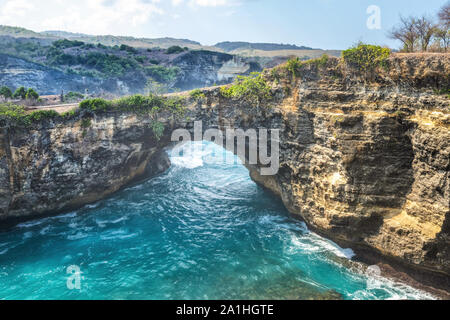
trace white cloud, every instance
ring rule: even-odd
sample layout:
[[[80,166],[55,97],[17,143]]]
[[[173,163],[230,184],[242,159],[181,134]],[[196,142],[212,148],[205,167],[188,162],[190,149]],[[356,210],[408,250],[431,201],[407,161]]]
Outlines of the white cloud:
[[[118,33],[122,30],[129,30],[130,27],[137,27],[146,23],[154,16],[164,14],[164,10],[159,6],[160,0],[83,0],[75,2],[56,0],[43,1],[39,3],[39,8],[36,8],[31,0],[7,0],[2,7],[0,0],[0,24],[18,25],[41,30],[65,30],[77,32],[103,34]],[[50,9],[45,11],[44,7]]]
[[[200,6],[205,7],[213,7],[229,5],[231,1],[227,0],[192,0],[191,3],[191,4]]]
[[[4,24],[17,25],[17,20],[26,16],[27,13],[35,8],[33,2],[29,0],[11,0],[0,6],[0,24]]]
[[[177,6],[183,3],[185,1],[183,0],[173,0],[171,1],[173,6]]]

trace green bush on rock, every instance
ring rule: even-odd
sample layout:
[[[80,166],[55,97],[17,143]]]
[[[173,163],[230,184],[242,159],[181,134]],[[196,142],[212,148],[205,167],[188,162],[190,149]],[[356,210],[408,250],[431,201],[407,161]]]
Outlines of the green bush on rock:
[[[27,126],[31,125],[33,123],[40,122],[45,120],[54,119],[60,116],[56,111],[50,110],[40,110],[32,112],[27,114],[23,106],[20,106],[8,103],[9,104],[0,104],[0,126],[8,126],[12,125]]]
[[[271,96],[271,88],[263,77],[261,73],[253,73],[249,76],[238,76],[232,85],[225,87],[221,87],[221,92],[222,96],[227,98],[234,99],[242,99],[246,101],[255,105],[259,105],[261,102],[269,100]]]
[[[200,100],[206,98],[206,96],[204,92],[202,90],[198,89],[194,89],[189,93],[190,97],[196,100]]]
[[[342,56],[344,60],[349,66],[360,69],[364,72],[366,76],[370,73],[374,72],[378,67],[388,68],[388,59],[391,53],[390,49],[374,45],[360,43],[354,47],[347,50],[343,51]]]

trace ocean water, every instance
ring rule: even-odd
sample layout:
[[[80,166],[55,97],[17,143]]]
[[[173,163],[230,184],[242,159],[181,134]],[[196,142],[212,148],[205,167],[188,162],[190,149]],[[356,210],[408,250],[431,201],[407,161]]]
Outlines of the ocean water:
[[[309,231],[305,224],[291,217],[278,199],[252,182],[247,171],[233,155],[227,154],[229,162],[222,161],[223,150],[213,144],[197,142],[172,151],[172,168],[165,174],[117,193],[112,197],[68,214],[27,222],[0,233],[0,299],[431,299],[429,295],[401,284],[385,279],[374,274],[370,276],[349,259],[353,253]]]

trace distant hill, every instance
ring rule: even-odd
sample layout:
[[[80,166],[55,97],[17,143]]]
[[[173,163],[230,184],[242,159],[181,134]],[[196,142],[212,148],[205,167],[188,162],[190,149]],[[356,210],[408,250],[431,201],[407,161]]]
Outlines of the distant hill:
[[[259,43],[239,42],[220,42],[215,45],[215,47],[219,48],[227,52],[238,50],[256,50],[269,51],[290,50],[313,50],[313,48],[288,44]]]
[[[44,31],[39,34],[46,36],[45,35],[51,36],[62,37],[68,38],[69,37],[79,37],[88,36],[87,34],[77,33],[67,32],[65,31],[52,30],[48,31]]]
[[[63,32],[54,31],[50,35],[56,35],[61,38],[65,38],[71,40],[76,40],[94,44],[100,43],[107,46],[126,45],[138,48],[155,48],[157,47],[165,49],[174,46],[187,47],[191,49],[200,49],[205,48],[200,43],[186,39],[164,38],[157,38],[153,39],[147,38],[137,38],[124,36],[101,35],[97,36]]]
[[[174,46],[186,47],[190,49],[212,49],[209,47],[203,46],[198,42],[186,39],[164,38],[157,38],[153,39],[147,38],[139,38],[124,36],[100,35],[91,35],[54,30],[50,31],[38,32],[19,27],[6,26],[0,25],[0,36],[10,36],[16,38],[32,38],[52,40],[55,41],[61,39],[65,39],[82,41],[86,43],[96,44],[100,43],[107,46],[124,45],[140,48],[154,48],[158,47],[164,49]]]
[[[0,25],[0,35],[3,36],[19,37],[30,38],[50,38],[48,37],[54,38],[53,36],[47,35],[43,35],[39,33],[20,27],[19,27]]]
[[[38,32],[19,27],[3,26],[0,25],[0,36],[8,36],[16,38],[33,38],[41,40],[52,41],[63,39],[82,41],[89,44],[102,44],[108,46],[116,46],[127,45],[132,47],[148,49],[157,48],[166,49],[172,46],[186,47],[193,50],[205,50],[223,52],[239,55],[259,57],[299,56],[301,59],[313,58],[325,53],[333,55],[340,55],[340,51],[331,50],[329,51],[291,44],[258,43],[242,42],[234,42],[230,41],[217,43],[215,46],[205,46],[198,42],[187,39],[179,39],[167,37],[163,38],[139,38],[128,36],[98,35],[91,35],[80,33],[75,33],[64,31],[54,30]]]

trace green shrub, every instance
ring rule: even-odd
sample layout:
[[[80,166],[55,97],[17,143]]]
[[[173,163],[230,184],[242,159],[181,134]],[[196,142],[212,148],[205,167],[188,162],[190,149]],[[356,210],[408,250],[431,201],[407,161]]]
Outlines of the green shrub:
[[[93,112],[121,111],[132,112],[139,114],[144,114],[149,113],[153,114],[162,110],[167,110],[176,114],[180,114],[184,113],[183,100],[182,98],[174,97],[166,97],[150,94],[149,96],[139,95],[135,95],[110,101],[98,98],[84,100],[79,106],[81,110],[87,110]]]
[[[206,96],[204,92],[202,90],[198,89],[195,89],[193,90],[189,93],[190,97],[196,100],[198,100],[206,98]]]
[[[133,59],[123,58],[118,56],[92,52],[84,56],[78,57],[78,63],[95,69],[107,75],[112,76],[118,76],[122,75],[126,72],[133,71],[139,69],[139,64]]]
[[[324,54],[320,58],[305,60],[307,61],[303,61],[299,58],[298,57],[289,59],[287,62],[285,67],[288,71],[294,78],[300,76],[301,72],[301,71],[304,67],[310,65],[318,67],[316,68],[321,68],[325,67],[328,63],[329,59],[328,55]]]
[[[79,47],[85,45],[85,43],[84,42],[75,40],[73,41],[65,39],[61,40],[58,40],[52,43],[53,47],[61,49],[63,49],[75,47]]]
[[[234,82],[231,86],[221,88],[221,93],[223,97],[234,99],[242,99],[250,103],[255,104],[259,104],[262,102],[270,99],[270,88],[265,79],[263,78],[261,73],[252,73],[251,75],[246,77],[242,76],[238,76]]]
[[[33,112],[27,116],[29,118],[30,122],[39,122],[46,119],[53,119],[59,117],[59,115],[56,111],[52,110],[39,110]]]
[[[289,59],[286,64],[286,68],[290,74],[294,77],[300,76],[299,75],[299,73],[303,65],[303,62],[297,57],[295,58]]]
[[[135,60],[140,63],[142,64],[146,62],[145,61],[148,59],[144,56],[138,56],[134,58],[136,59]]]
[[[313,59],[305,61],[305,64],[309,64],[314,65],[320,68],[321,68],[325,67],[328,63],[329,59],[329,57],[327,54],[323,54],[320,58]]]
[[[65,112],[61,113],[61,117],[66,118],[71,118],[75,116],[78,110],[77,108],[74,108],[70,110]]]
[[[374,45],[360,43],[354,47],[347,50],[343,51],[342,57],[347,64],[352,67],[357,68],[364,72],[366,76],[370,73],[372,73],[379,67],[388,68],[388,59],[390,55],[390,49]]]
[[[64,97],[64,101],[76,101],[84,99],[84,95],[78,92],[68,92]]]
[[[151,127],[156,139],[159,141],[163,135],[164,133],[165,128],[164,124],[158,121],[152,121],[150,125],[150,127]]]
[[[2,96],[7,99],[10,98],[12,98],[13,93],[12,93],[11,89],[5,86],[2,86],[0,89],[0,96]]]
[[[27,90],[26,97],[24,97],[28,100],[30,100],[34,101],[39,99],[39,95],[34,89],[30,88]]]
[[[440,95],[445,95],[450,96],[450,88],[443,88],[439,89],[435,89],[434,92],[435,94]]]
[[[81,127],[84,129],[91,127],[91,119],[89,118],[84,118],[86,119],[82,119],[81,123]]]
[[[158,82],[167,83],[172,81],[175,80],[181,70],[177,67],[167,67],[161,66],[155,65],[157,66],[150,66],[146,67],[146,74]]]
[[[179,46],[172,46],[170,47],[166,50],[167,55],[168,54],[176,54],[181,53],[185,51],[186,50]]]
[[[112,103],[109,101],[99,98],[93,98],[95,99],[90,99],[82,101],[79,105],[80,109],[89,111],[93,112],[100,111],[107,111],[112,108]]]
[[[23,106],[19,106],[12,104],[0,104],[0,125],[17,124],[15,125],[28,126],[35,122],[39,122],[48,119],[53,119],[58,117],[59,115],[56,111],[50,110],[40,110],[27,114]]]
[[[118,48],[122,51],[126,51],[133,54],[137,54],[139,52],[136,48],[123,44]]]
[[[5,103],[7,104],[0,104],[0,123],[3,125],[9,121],[13,121],[17,122],[21,120],[22,118],[26,116],[26,113],[23,106],[20,106],[9,103]]]
[[[22,99],[22,100],[26,98],[27,91],[24,86],[17,88],[13,95],[13,98],[18,99]]]

